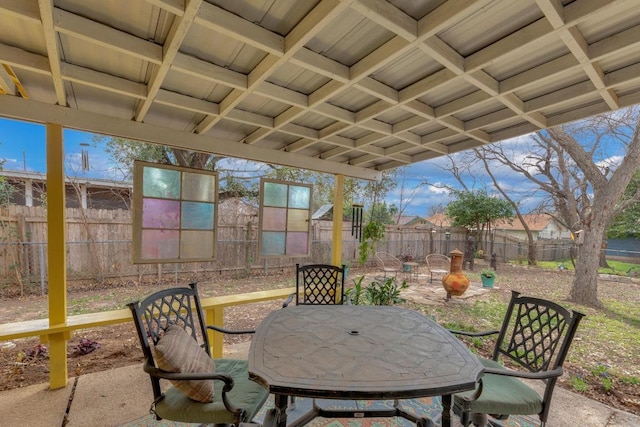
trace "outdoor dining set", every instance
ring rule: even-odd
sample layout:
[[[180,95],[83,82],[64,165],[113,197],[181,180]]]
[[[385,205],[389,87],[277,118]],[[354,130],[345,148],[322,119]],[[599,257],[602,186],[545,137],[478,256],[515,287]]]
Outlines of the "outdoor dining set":
[[[344,267],[325,265],[296,265],[296,292],[278,309],[267,315],[256,330],[235,331],[205,324],[196,284],[159,291],[142,300],[129,303],[145,357],[144,370],[149,374],[154,394],[151,410],[157,418],[190,423],[276,426],[281,427],[305,425],[318,417],[333,418],[399,417],[421,426],[452,426],[452,411],[463,425],[484,426],[512,415],[536,415],[543,426],[546,421],[553,390],[582,315],[550,301],[521,295],[513,290],[500,330],[477,333],[448,330],[420,312],[397,306],[352,305],[344,293]],[[209,331],[217,333],[254,333],[247,359],[211,359]],[[485,359],[472,353],[458,335],[495,335],[495,349],[491,358]],[[436,420],[409,409],[424,397],[441,398],[442,410]],[[543,381],[542,395],[524,382],[523,378]],[[340,401],[340,405],[323,405],[327,400]],[[372,406],[371,401],[386,403]]]

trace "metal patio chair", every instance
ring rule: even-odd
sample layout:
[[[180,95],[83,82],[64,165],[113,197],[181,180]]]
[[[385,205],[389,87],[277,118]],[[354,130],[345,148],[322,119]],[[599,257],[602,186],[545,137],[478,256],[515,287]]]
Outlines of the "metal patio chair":
[[[344,293],[345,265],[340,267],[327,264],[313,264],[301,266],[300,264],[296,264],[296,292],[290,295],[287,300],[283,303],[283,307],[287,307],[295,298],[296,305],[331,305],[349,303],[347,298]]]
[[[385,280],[388,274],[392,275],[395,278],[399,272],[403,272],[403,265],[401,261],[396,257],[386,252],[376,252],[375,257],[377,265],[382,269]]]
[[[250,422],[268,397],[268,391],[253,381],[249,380],[246,360],[230,359],[211,359],[207,329],[228,333],[250,333],[254,331],[232,331],[205,324],[196,284],[192,283],[187,287],[173,288],[159,291],[141,300],[129,304],[145,359],[143,368],[150,376],[154,397],[151,409],[156,418],[188,423],[223,424],[233,424],[238,427],[241,423]],[[162,392],[161,380],[168,380],[173,384]]]
[[[426,256],[426,260],[427,268],[430,274],[430,283],[433,283],[434,274],[441,278],[450,272],[451,261],[450,258],[445,255],[439,254],[430,254]]]
[[[285,308],[295,299],[297,305],[329,305],[350,304],[350,299],[344,294],[345,264],[340,267],[327,264],[313,264],[301,266],[300,264],[296,264],[296,292],[290,295],[287,300],[283,303],[282,307]],[[295,408],[296,400],[296,396],[290,396],[290,407]]]
[[[452,331],[452,333],[469,336],[482,336],[498,334],[492,359],[480,358],[481,363],[486,367],[477,390],[454,395],[454,411],[460,415],[461,423],[467,427],[472,421],[475,426],[498,425],[489,420],[487,414],[498,420],[504,420],[510,415],[538,415],[542,427],[546,422],[556,381],[563,373],[563,364],[583,314],[575,311],[570,311],[553,302],[537,298],[522,296],[517,291],[512,291],[511,299],[500,330],[475,333]],[[545,384],[542,396],[520,379],[537,380]],[[505,362],[505,366],[499,362]]]

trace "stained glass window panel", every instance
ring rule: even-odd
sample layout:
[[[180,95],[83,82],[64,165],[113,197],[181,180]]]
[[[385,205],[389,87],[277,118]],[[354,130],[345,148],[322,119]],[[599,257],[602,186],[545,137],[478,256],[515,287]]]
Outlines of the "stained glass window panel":
[[[200,258],[209,258],[213,257],[214,251],[214,236],[212,231],[194,231],[186,230],[181,232],[180,247],[180,257],[189,259]]]
[[[288,209],[287,225],[286,230],[291,231],[307,232],[309,228],[309,222],[308,224],[309,214],[309,210],[297,209]]]
[[[268,256],[278,255],[282,256],[285,252],[285,241],[286,233],[282,232],[268,232],[266,231],[261,233],[261,255]]]
[[[182,220],[181,227],[184,229],[192,229],[211,230],[214,225],[214,205],[210,203],[190,202],[182,202]]]
[[[263,189],[263,206],[286,207],[287,203],[288,186],[284,184],[269,182],[265,182]]]
[[[281,208],[273,208],[265,207],[263,210],[262,226],[263,230],[268,231],[285,231],[287,227],[287,209]]]
[[[291,256],[296,255],[304,255],[308,253],[308,232],[287,232],[286,247],[286,254]]]
[[[179,254],[179,231],[175,230],[142,230],[141,254],[141,258],[146,260],[169,259],[178,258]]]
[[[136,160],[134,164],[133,218],[133,263],[155,263],[209,261],[215,260],[216,244],[216,225],[218,190],[218,176],[215,172],[184,168],[177,166],[155,164]]]
[[[311,190],[309,187],[293,186],[289,186],[289,196],[288,205],[290,208],[294,208],[309,209],[310,205],[310,198]]]
[[[308,184],[262,179],[261,184],[260,222],[258,243],[260,256],[265,257],[300,257],[309,256],[310,229],[312,186]]]
[[[179,201],[145,198],[143,201],[143,212],[142,216],[143,220],[142,224],[143,228],[153,228],[176,229],[180,227],[180,203]]]
[[[188,200],[208,202],[212,202],[216,200],[216,193],[217,189],[216,184],[216,177],[213,175],[207,175],[191,173],[184,173],[182,183],[182,197],[184,200]]]
[[[180,198],[180,172],[175,170],[145,166],[143,169],[143,196],[148,197],[152,197],[174,199]]]

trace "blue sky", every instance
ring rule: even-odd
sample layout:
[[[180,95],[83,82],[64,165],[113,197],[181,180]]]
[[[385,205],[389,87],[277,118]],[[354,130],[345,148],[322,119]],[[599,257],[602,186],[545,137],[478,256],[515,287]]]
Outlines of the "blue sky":
[[[10,170],[39,172],[46,173],[45,142],[45,126],[38,124],[0,118],[0,159],[5,159],[4,170]],[[65,151],[65,166],[67,175],[77,177],[89,177],[107,179],[119,181],[122,177],[113,166],[112,160],[103,150],[93,142],[93,134],[66,129],[64,133]],[[428,163],[433,161],[410,166],[405,177],[406,188],[405,194],[413,193],[413,200],[404,213],[416,215],[424,215],[431,203],[439,203],[443,201],[444,191],[419,185],[427,175],[431,177],[436,173],[443,175],[441,170]],[[81,152],[83,148],[89,151],[90,170],[86,173],[82,173],[81,162]],[[398,204],[400,196],[399,190],[389,196],[387,202]],[[90,146],[81,146],[80,143],[88,143]]]
[[[0,118],[0,159],[5,159],[4,170],[12,170],[36,172],[46,172],[46,166],[45,149],[46,145],[44,125],[5,119]],[[65,150],[65,165],[67,176],[77,176],[92,177],[117,180],[121,179],[114,171],[110,160],[100,147],[95,147],[92,134],[83,132],[65,129],[64,134]],[[81,166],[81,154],[83,148],[89,152],[90,168],[89,173],[83,173]],[[80,143],[86,143],[90,146],[81,146]]]
[[[426,216],[431,206],[446,205],[451,199],[446,189],[422,184],[426,181],[433,183],[443,183],[455,187],[459,187],[452,175],[441,168],[449,162],[445,156],[432,160],[414,164],[402,169],[397,189],[387,196],[387,203],[401,206],[401,200],[411,200],[402,214]],[[0,118],[0,159],[5,159],[4,170],[11,170],[41,172],[46,172],[45,145],[45,127],[42,125]],[[70,176],[99,178],[119,181],[123,179],[109,156],[93,140],[93,134],[65,129],[64,133],[66,174]],[[494,173],[505,189],[532,209],[537,203],[538,197],[529,181],[514,173],[505,167],[495,167]],[[469,188],[481,189],[488,178],[482,169],[473,172],[479,178],[478,184],[467,183]],[[85,148],[89,154],[90,171],[84,173],[81,167],[81,152]],[[229,165],[235,169],[240,167],[239,163],[247,163],[239,159]],[[89,146],[81,146],[84,142]],[[519,152],[524,156],[527,152]]]

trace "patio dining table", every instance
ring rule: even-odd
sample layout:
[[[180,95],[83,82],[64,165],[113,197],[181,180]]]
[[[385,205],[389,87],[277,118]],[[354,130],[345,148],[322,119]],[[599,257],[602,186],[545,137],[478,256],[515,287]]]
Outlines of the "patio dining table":
[[[317,416],[344,417],[400,416],[422,425],[431,426],[431,420],[419,419],[403,410],[398,404],[398,400],[431,396],[443,396],[442,427],[450,427],[452,394],[473,389],[484,370],[477,358],[454,336],[431,319],[413,310],[392,306],[302,306],[290,307],[270,313],[258,327],[249,351],[249,377],[262,385],[274,394],[274,407],[268,411],[264,424],[285,427],[303,425]],[[288,396],[331,399],[394,400],[393,408],[386,411],[350,410],[326,413],[315,403],[308,413],[287,424]]]

